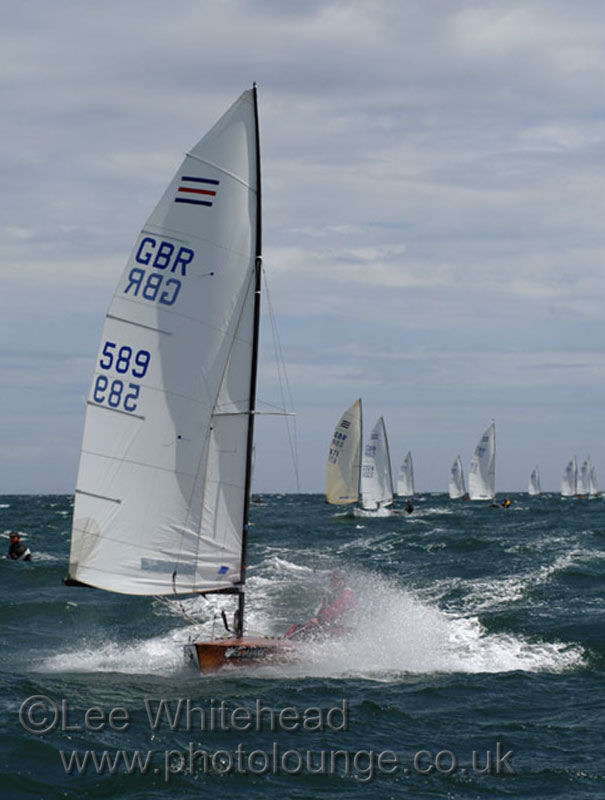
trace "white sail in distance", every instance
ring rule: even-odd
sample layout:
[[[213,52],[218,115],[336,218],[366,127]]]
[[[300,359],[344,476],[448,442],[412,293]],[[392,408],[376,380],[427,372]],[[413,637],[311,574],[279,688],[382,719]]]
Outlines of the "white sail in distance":
[[[591,466],[589,476],[589,493],[588,491],[590,497],[595,497],[599,495],[598,483],[597,478],[596,469],[593,464]]]
[[[397,493],[399,496],[408,497],[413,496],[415,492],[414,481],[414,470],[411,452],[408,451],[400,467],[397,483]]]
[[[326,501],[331,504],[344,505],[357,502],[359,498],[360,486],[362,438],[362,401],[358,398],[343,415],[336,426],[331,442],[328,456],[326,480]]]
[[[589,456],[583,463],[578,473],[577,482],[577,494],[587,496],[590,492],[590,473],[592,469],[591,460]]]
[[[577,460],[575,455],[568,463],[566,467],[562,478],[561,495],[565,497],[575,497],[577,494]]]
[[[463,497],[467,494],[464,477],[463,467],[460,455],[458,455],[451,467],[448,488],[450,499],[457,499]]]
[[[493,499],[495,495],[495,461],[496,453],[495,430],[495,424],[493,421],[482,435],[475,449],[469,468],[469,495],[471,500],[482,500]]]
[[[361,472],[361,505],[364,510],[374,510],[391,505],[393,500],[393,486],[390,457],[386,428],[383,417],[380,417],[376,423],[364,448],[363,452]]]
[[[260,183],[255,89],[244,92],[201,141],[189,152],[137,238],[106,317],[88,401],[75,501],[69,571],[70,580],[117,592],[152,595],[233,589],[243,580],[243,547],[254,405],[257,280],[260,268]]]
[[[534,496],[541,494],[540,478],[539,467],[535,466],[530,475],[529,482],[528,491],[529,495]]]

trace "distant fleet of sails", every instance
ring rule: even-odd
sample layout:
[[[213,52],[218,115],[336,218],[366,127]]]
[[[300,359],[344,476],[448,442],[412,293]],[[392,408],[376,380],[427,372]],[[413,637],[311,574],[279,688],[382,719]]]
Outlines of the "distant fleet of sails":
[[[362,402],[359,398],[342,416],[336,426],[331,442],[328,456],[326,490],[326,502],[338,505],[356,504],[353,511],[356,516],[386,516],[391,514],[394,493],[388,440],[383,416],[379,418],[364,445],[363,441]],[[493,500],[495,496],[495,470],[496,448],[495,422],[493,420],[480,438],[470,462],[467,491],[461,457],[457,456],[450,470],[448,491],[451,499]],[[591,497],[599,495],[595,469],[589,456],[578,471],[575,455],[564,471],[561,493],[564,497],[586,496]],[[415,494],[412,454],[408,451],[401,464],[398,475],[396,494],[402,497],[411,497]],[[541,495],[539,466],[535,466],[530,475],[528,490],[529,495]]]

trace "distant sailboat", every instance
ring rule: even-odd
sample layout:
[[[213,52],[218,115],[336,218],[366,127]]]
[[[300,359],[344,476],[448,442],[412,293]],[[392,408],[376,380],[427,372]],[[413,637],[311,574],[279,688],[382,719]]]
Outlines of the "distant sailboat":
[[[361,470],[360,489],[361,508],[356,507],[352,510],[355,516],[389,516],[393,514],[391,507],[393,500],[393,486],[389,448],[384,419],[380,417],[371,432],[369,441],[364,447]]]
[[[532,471],[530,475],[528,491],[529,495],[534,496],[541,494],[540,476],[539,468],[537,465]]]
[[[577,477],[577,494],[580,496],[588,496],[589,492],[589,478],[591,465],[589,456],[582,464]]]
[[[467,496],[463,467],[460,455],[458,455],[451,468],[449,482],[449,497],[452,499],[459,499]]]
[[[371,433],[369,442],[362,451],[362,401],[358,398],[343,415],[336,426],[331,442],[328,457],[326,479],[326,501],[331,504],[342,505],[361,503],[361,507],[355,506],[352,512],[357,516],[390,516],[393,512],[385,506],[391,505],[393,500],[393,488],[387,436],[383,418],[378,420]]]
[[[409,450],[401,465],[398,476],[397,487],[397,495],[404,497],[409,497],[413,496],[415,492],[414,481],[414,472],[411,452]]]
[[[577,493],[579,496],[590,497],[594,497],[599,495],[595,466],[592,463],[590,456],[588,456],[578,473],[577,486]]]
[[[574,497],[578,494],[577,485],[577,476],[578,478],[577,461],[575,454],[574,456],[568,463],[566,467],[562,478],[561,493],[562,497]]]
[[[600,494],[598,487],[598,484],[595,466],[591,465],[589,476],[589,497],[598,497]]]
[[[495,498],[495,457],[496,453],[495,434],[495,424],[493,421],[483,434],[476,447],[470,464],[469,475],[469,495],[471,500],[489,500]]]
[[[338,505],[346,505],[356,503],[359,499],[360,493],[362,435],[362,401],[358,398],[343,415],[336,426],[331,442],[328,456],[326,482],[326,501],[331,504]]]

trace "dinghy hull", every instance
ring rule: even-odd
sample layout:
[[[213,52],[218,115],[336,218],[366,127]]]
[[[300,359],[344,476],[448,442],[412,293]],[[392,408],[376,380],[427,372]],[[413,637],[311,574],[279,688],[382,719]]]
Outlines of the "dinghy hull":
[[[210,673],[215,672],[228,665],[240,666],[261,665],[286,662],[292,659],[292,644],[281,639],[276,639],[260,637],[241,637],[239,638],[219,639],[192,643],[185,646],[185,661],[204,673]]]

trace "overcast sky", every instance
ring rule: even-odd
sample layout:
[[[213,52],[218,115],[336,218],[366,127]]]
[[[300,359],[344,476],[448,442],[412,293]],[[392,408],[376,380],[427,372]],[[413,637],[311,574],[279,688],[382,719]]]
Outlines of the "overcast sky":
[[[543,488],[558,491],[564,466],[571,455],[591,455],[605,485],[604,381],[605,231],[605,29],[601,0],[370,0],[327,2],[291,0],[104,0],[2,3],[1,216],[0,368],[0,494],[74,491],[85,405],[105,311],[135,239],[185,153],[253,80],[259,85],[264,203],[264,260],[295,407],[301,491],[323,491],[328,443],[340,413],[361,395],[367,430],[384,415],[395,469],[411,448],[419,490],[446,490],[449,466],[460,452],[466,471],[475,443],[493,417],[497,427],[497,490],[526,490],[530,469],[540,464]],[[259,491],[297,491],[282,419],[266,416],[258,424],[255,488]],[[269,326],[264,322],[259,393],[261,401],[280,403]]]

